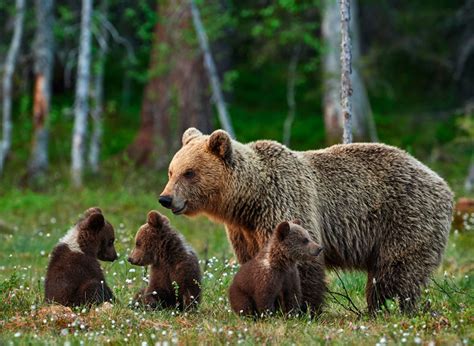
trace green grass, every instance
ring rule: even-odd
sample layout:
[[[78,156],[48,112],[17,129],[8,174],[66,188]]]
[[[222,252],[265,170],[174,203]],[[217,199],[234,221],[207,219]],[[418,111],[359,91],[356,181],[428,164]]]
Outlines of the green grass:
[[[452,234],[443,264],[434,276],[437,284],[430,284],[424,292],[420,304],[422,308],[416,316],[404,316],[399,313],[395,302],[390,303],[391,313],[383,313],[373,320],[367,316],[364,296],[365,274],[342,272],[341,277],[354,304],[365,313],[360,318],[335,302],[328,296],[325,311],[316,321],[303,316],[286,319],[282,315],[258,321],[238,317],[231,312],[227,298],[227,289],[233,275],[237,269],[222,225],[216,225],[204,218],[189,219],[171,215],[157,206],[156,195],[160,192],[166,178],[164,173],[122,168],[110,166],[105,170],[112,173],[98,177],[89,177],[88,187],[76,191],[60,178],[50,178],[42,191],[18,190],[11,182],[13,178],[5,178],[0,188],[0,220],[9,226],[0,229],[0,344],[82,344],[153,344],[157,342],[173,344],[242,343],[302,344],[317,343],[352,344],[374,344],[385,341],[390,344],[414,344],[418,342],[442,344],[472,344],[474,340],[474,234],[470,232]],[[99,205],[116,230],[116,247],[121,257],[115,263],[102,263],[108,281],[119,301],[110,309],[103,308],[87,310],[77,309],[73,318],[70,312],[61,311],[51,314],[51,308],[43,303],[43,284],[49,254],[58,240],[77,219],[79,213],[93,205]],[[129,301],[144,283],[145,271],[126,262],[136,230],[143,223],[149,209],[158,209],[169,216],[173,225],[182,232],[199,254],[204,271],[202,304],[197,312],[181,314],[173,311],[146,311],[129,308]],[[331,291],[344,292],[342,284],[333,272],[327,277]]]

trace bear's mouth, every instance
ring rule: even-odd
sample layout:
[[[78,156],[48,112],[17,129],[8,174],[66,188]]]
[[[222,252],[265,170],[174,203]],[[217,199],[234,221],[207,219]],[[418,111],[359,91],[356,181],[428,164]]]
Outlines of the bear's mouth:
[[[172,212],[174,215],[178,215],[182,213],[183,213],[186,208],[187,204],[186,203],[186,201],[181,208],[172,208]]]

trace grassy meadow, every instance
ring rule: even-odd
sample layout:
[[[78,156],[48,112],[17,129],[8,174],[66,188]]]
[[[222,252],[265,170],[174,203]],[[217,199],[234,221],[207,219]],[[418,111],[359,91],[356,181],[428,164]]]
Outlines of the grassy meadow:
[[[189,219],[182,216],[173,216],[158,205],[156,196],[161,191],[167,174],[129,168],[108,167],[105,171],[114,173],[90,179],[86,188],[76,191],[60,178],[63,172],[59,169],[56,177],[52,175],[41,190],[10,188],[7,178],[3,181],[0,198],[0,344],[55,344],[74,345],[91,344],[136,345],[207,344],[374,344],[420,344],[429,345],[452,344],[465,345],[474,343],[474,236],[472,231],[452,232],[443,264],[436,273],[433,281],[423,293],[420,312],[415,316],[404,316],[399,313],[395,302],[389,302],[391,313],[382,313],[374,320],[367,315],[364,293],[365,273],[340,272],[342,283],[334,272],[328,274],[327,280],[331,291],[348,295],[362,315],[350,311],[347,299],[337,295],[328,295],[325,310],[317,319],[312,320],[306,316],[287,318],[278,316],[258,321],[238,317],[231,312],[227,297],[227,289],[237,268],[222,225],[216,225],[204,218]],[[44,278],[49,254],[54,246],[87,207],[99,205],[116,230],[116,247],[120,257],[116,262],[103,264],[107,280],[118,299],[117,304],[88,309],[70,309],[46,305],[43,301]],[[182,232],[199,254],[204,272],[202,304],[196,313],[180,313],[173,311],[147,311],[130,307],[131,297],[145,284],[146,272],[143,268],[130,265],[126,260],[136,231],[146,218],[149,209],[157,209],[169,216],[173,225]]]

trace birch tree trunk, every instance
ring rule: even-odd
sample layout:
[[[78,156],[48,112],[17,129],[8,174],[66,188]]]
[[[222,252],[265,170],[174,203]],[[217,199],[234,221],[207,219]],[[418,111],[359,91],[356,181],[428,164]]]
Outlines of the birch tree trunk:
[[[229,133],[235,139],[235,135],[224,99],[216,67],[210,49],[207,35],[201,20],[199,10],[194,1],[195,0],[189,0],[190,3],[194,26],[197,33],[199,43],[204,55],[204,61],[211,84],[213,95],[213,99],[216,104],[219,118],[222,128]]]
[[[3,113],[2,126],[2,139],[0,143],[0,173],[2,173],[5,165],[6,158],[10,151],[11,145],[12,121],[11,117],[12,97],[12,81],[18,55],[22,38],[25,9],[25,0],[16,0],[16,10],[14,22],[14,27],[12,40],[8,51],[4,67],[4,71],[2,83],[2,92],[3,96],[2,109]]]
[[[89,108],[88,101],[88,96],[90,73],[91,43],[91,26],[92,0],[82,0],[81,21],[81,28],[79,49],[75,98],[74,113],[75,118],[73,134],[72,149],[72,164],[71,171],[73,184],[77,187],[82,186],[82,179],[84,167],[85,146],[86,142],[87,120]]]
[[[33,138],[31,150],[31,155],[28,169],[29,177],[33,178],[43,175],[48,165],[48,122],[50,106],[52,73],[54,56],[53,51],[54,42],[53,33],[53,14],[54,0],[35,0],[36,22],[37,27],[36,31],[34,49],[34,56],[35,60],[34,67],[35,78],[33,112]]]
[[[322,36],[325,46],[325,52],[323,55],[323,66],[324,96],[323,100],[324,110],[325,129],[328,144],[339,143],[343,133],[343,126],[344,120],[340,103],[340,82],[339,78],[341,73],[340,57],[339,52],[341,39],[340,24],[340,11],[338,5],[338,0],[325,0],[322,15]],[[367,93],[365,86],[359,72],[358,66],[360,61],[360,38],[358,25],[357,8],[357,0],[350,0],[350,6],[353,11],[350,20],[350,27],[352,34],[352,70],[351,81],[353,88],[353,95],[352,102],[353,110],[352,114],[353,122],[353,133],[355,141],[377,141],[378,139]]]
[[[340,0],[341,34],[341,58],[340,56],[341,64],[341,100],[343,120],[343,143],[346,144],[352,143],[352,109],[351,98],[352,94],[351,75],[351,39],[349,30],[350,22],[350,4],[349,0]]]
[[[288,68],[287,85],[287,97],[288,111],[287,116],[284,123],[283,134],[283,144],[289,147],[290,145],[292,124],[293,124],[296,114],[296,105],[295,94],[296,78],[299,56],[301,48],[298,46],[294,48],[290,61]]]
[[[89,165],[92,171],[96,174],[99,170],[99,161],[103,132],[103,124],[104,98],[103,93],[105,60],[108,48],[108,33],[102,20],[101,22],[100,34],[98,34],[99,40],[99,45],[94,72],[93,91],[94,106],[91,113],[93,126],[89,152]],[[100,13],[104,21],[107,17],[107,0],[102,0]]]

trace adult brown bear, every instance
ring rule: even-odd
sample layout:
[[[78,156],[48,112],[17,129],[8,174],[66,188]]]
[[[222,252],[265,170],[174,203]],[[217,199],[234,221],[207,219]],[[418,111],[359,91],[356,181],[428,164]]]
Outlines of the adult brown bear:
[[[362,143],[333,146],[325,149],[301,152],[293,151],[276,142],[264,140],[245,144],[232,140],[226,132],[218,130],[209,135],[205,135],[192,127],[183,134],[181,147],[169,165],[169,180],[159,199],[160,203],[177,214],[193,215],[204,214],[214,220],[225,224],[228,236],[239,262],[244,263],[254,257],[267,241],[276,225],[282,221],[300,219],[304,228],[308,229],[315,241],[325,247],[324,257],[299,265],[303,298],[312,311],[319,311],[325,290],[323,267],[363,270],[368,272],[366,294],[369,311],[374,312],[388,299],[398,297],[402,311],[412,311],[420,294],[420,288],[428,279],[433,270],[439,265],[447,242],[453,207],[453,194],[445,181],[430,169],[402,150],[382,144],[368,144]]]

